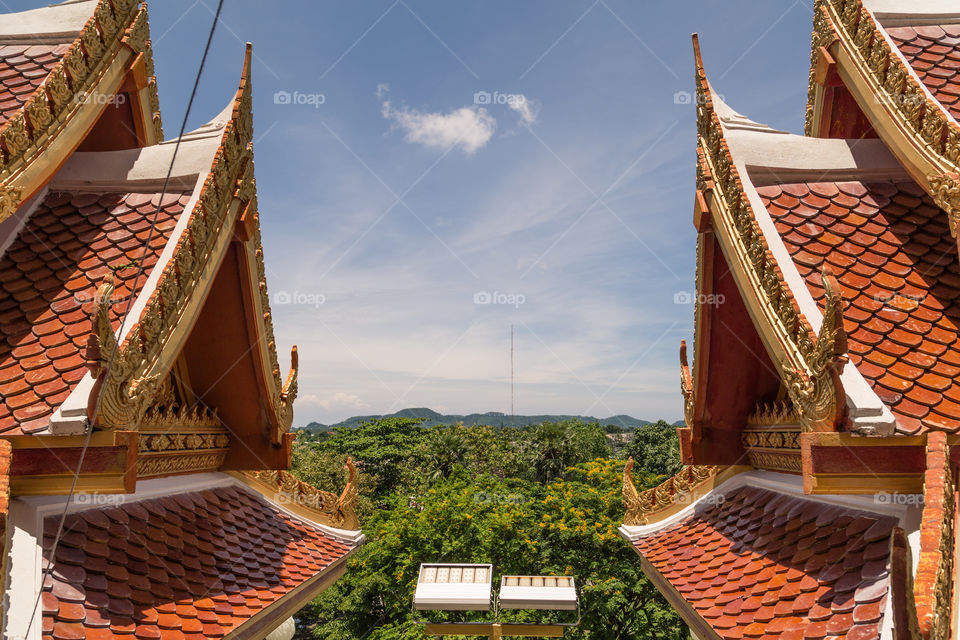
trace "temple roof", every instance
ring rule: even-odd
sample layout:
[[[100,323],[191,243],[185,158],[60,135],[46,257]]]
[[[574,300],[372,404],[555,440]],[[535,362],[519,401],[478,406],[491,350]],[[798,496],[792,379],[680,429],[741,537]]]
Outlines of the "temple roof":
[[[918,184],[908,181],[799,182],[756,187],[810,291],[822,308],[826,298],[819,271],[828,266],[842,286],[844,327],[847,334],[850,359],[896,416],[898,432],[913,433],[928,429],[960,431],[960,301],[960,266],[955,246],[948,232],[945,216]]]
[[[163,139],[145,4],[132,0],[84,0],[62,3],[28,11],[4,14],[0,30],[0,139],[4,143],[0,161],[0,184],[5,188],[0,203],[0,222],[10,216],[26,201],[42,189],[63,160],[83,144],[93,130],[93,144],[102,149],[142,147]]]
[[[0,434],[31,433],[47,429],[51,416],[87,372],[86,346],[97,288],[105,278],[113,277],[116,283],[110,320],[116,331],[130,295],[138,296],[190,197],[190,192],[176,191],[162,195],[156,192],[89,192],[49,191],[39,203],[0,258],[0,286],[6,294],[0,301],[0,392],[5,401],[0,407]],[[139,263],[146,269],[133,289]],[[151,238],[151,222],[157,213],[156,227]]]
[[[886,30],[913,70],[938,102],[945,107],[955,119],[960,119],[960,24],[889,27]]]
[[[790,640],[833,638],[860,640],[880,638],[886,615],[889,619],[890,561],[890,536],[898,519],[837,505],[831,505],[749,485],[713,495],[681,520],[632,539],[632,543],[645,562],[644,569],[681,611],[697,617],[688,621],[695,633],[707,628],[722,638],[754,638]]]
[[[321,578],[358,546],[276,508],[248,488],[225,486],[214,489],[182,493],[71,513],[66,519],[61,540],[52,559],[49,552],[60,521],[59,513],[45,519],[44,560],[54,563],[52,573],[44,584],[42,597],[44,637],[101,640],[115,637],[203,639],[221,637],[257,626],[258,614],[270,606],[273,626],[283,619],[276,611],[301,606],[326,586]]]
[[[57,45],[0,45],[0,124],[5,123],[22,110],[30,96],[42,85],[48,74],[52,71],[69,49],[69,44],[59,44]]]
[[[845,344],[841,381],[846,397],[848,430],[868,429],[873,434],[914,434],[929,430],[960,431],[960,387],[954,383],[960,368],[960,267],[956,246],[949,233],[948,216],[907,173],[879,139],[852,140],[807,138],[777,131],[744,118],[707,89],[722,137],[748,209],[777,266],[776,277],[814,327],[826,316],[829,307],[822,274],[835,278]],[[761,291],[756,294],[773,306],[776,301]],[[730,233],[748,240],[733,223]],[[715,216],[714,225],[724,224],[721,216]]]

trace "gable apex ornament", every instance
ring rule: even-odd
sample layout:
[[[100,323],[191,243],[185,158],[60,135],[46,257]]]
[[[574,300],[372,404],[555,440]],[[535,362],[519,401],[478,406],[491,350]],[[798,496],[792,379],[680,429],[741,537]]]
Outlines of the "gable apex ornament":
[[[685,340],[681,340],[680,352],[681,374],[681,391],[684,401],[684,416],[686,425],[688,428],[693,426],[694,420],[695,399],[693,389],[693,383],[687,356],[687,345]]]

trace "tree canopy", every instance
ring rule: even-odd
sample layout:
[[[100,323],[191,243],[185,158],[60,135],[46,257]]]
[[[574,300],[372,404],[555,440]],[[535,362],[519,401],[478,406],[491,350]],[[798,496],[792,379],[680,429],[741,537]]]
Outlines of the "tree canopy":
[[[347,572],[330,589],[297,615],[299,636],[331,640],[421,638],[424,632],[412,620],[410,608],[419,565],[423,562],[491,562],[495,568],[495,584],[503,573],[574,575],[581,593],[582,622],[567,638],[686,639],[685,626],[640,571],[639,557],[617,533],[623,514],[620,492],[624,459],[615,459],[602,426],[577,422],[549,423],[518,429],[454,425],[423,430],[414,420],[390,419],[334,432],[323,442],[299,442],[294,449],[294,472],[307,481],[342,482],[335,469],[347,452],[355,458],[361,473],[362,519],[368,541],[348,562]],[[652,486],[661,468],[652,462],[670,450],[666,431],[658,426],[654,435],[643,440],[659,451],[634,470],[638,488]],[[513,612],[517,619],[532,621],[539,613]],[[636,436],[630,450],[636,454]]]

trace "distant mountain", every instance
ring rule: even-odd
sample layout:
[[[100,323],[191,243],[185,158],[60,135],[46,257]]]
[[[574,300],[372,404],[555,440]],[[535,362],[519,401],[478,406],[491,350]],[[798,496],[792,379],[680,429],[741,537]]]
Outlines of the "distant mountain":
[[[478,425],[486,425],[502,427],[514,426],[519,427],[546,422],[557,422],[565,420],[578,419],[584,422],[598,422],[603,426],[614,425],[624,429],[635,429],[652,423],[650,421],[638,419],[627,415],[618,415],[600,419],[590,416],[568,415],[517,415],[511,420],[510,416],[501,412],[473,413],[468,415],[448,414],[441,414],[428,408],[407,408],[391,414],[355,416],[335,424],[329,425],[312,422],[302,428],[311,431],[323,431],[343,427],[355,427],[364,422],[376,419],[399,417],[424,419],[423,426],[430,427],[441,425],[448,425],[460,422],[467,426]]]

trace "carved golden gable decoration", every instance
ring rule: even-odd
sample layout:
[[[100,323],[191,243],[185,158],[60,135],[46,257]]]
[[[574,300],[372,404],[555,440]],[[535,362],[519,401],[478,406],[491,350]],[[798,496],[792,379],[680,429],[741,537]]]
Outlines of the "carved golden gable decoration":
[[[704,71],[696,37],[694,45],[697,62],[697,108],[700,158],[697,183],[709,198],[713,228],[742,290],[745,302],[754,307],[761,320],[757,328],[777,365],[804,430],[833,430],[838,426],[845,409],[845,395],[838,374],[845,361],[846,341],[843,331],[839,287],[828,272],[822,273],[827,293],[827,301],[820,333],[815,333],[810,323],[800,310],[792,292],[786,284],[742,185],[738,171],[724,136],[719,116],[715,112],[711,91]],[[689,369],[681,362],[682,378],[686,382]],[[692,395],[690,385],[684,392],[685,404]]]
[[[163,139],[149,35],[146,3],[139,7],[135,0],[101,0],[71,48],[37,89],[28,97],[23,109],[0,127],[0,139],[3,149],[0,155],[0,223],[14,213],[30,193],[39,187],[44,178],[57,163],[44,158],[46,149],[58,142],[70,122],[82,114],[89,114],[90,124],[107,101],[90,99],[100,95],[97,86],[109,76],[109,85],[119,86],[121,70],[110,68],[126,46],[131,55],[142,54],[147,77],[147,95],[151,104],[153,124],[153,140]],[[89,126],[82,124],[81,131],[75,130],[66,144],[75,146]],[[52,155],[65,154],[72,146],[60,146]]]
[[[318,489],[298,479],[289,472],[272,470],[243,472],[236,475],[275,502],[295,513],[299,512],[313,520],[339,529],[352,530],[360,530],[356,510],[359,500],[356,469],[352,460],[348,457],[345,467],[348,472],[348,481],[343,491],[339,497],[334,493]]]
[[[638,492],[632,479],[633,457],[627,461],[623,474],[622,496],[625,508],[624,526],[639,526],[662,519],[674,512],[676,507],[683,508],[690,505],[713,488],[713,481],[720,468],[715,466],[685,466],[675,475],[653,488]]]
[[[136,429],[163,385],[163,381],[187,335],[187,313],[196,313],[203,290],[212,280],[232,239],[237,218],[244,209],[254,218],[254,230],[251,240],[259,294],[254,302],[258,307],[258,329],[263,336],[269,373],[270,401],[279,428],[270,437],[278,445],[292,424],[292,406],[297,394],[297,354],[294,346],[291,355],[291,370],[285,382],[281,376],[276,350],[261,245],[253,169],[250,55],[248,47],[242,82],[235,100],[232,118],[225,127],[222,140],[196,206],[190,213],[186,228],[138,320],[119,345],[110,323],[109,306],[113,283],[105,282],[98,290],[87,353],[92,375],[97,379],[89,406],[91,421],[98,427],[110,429]]]

